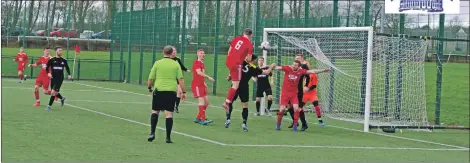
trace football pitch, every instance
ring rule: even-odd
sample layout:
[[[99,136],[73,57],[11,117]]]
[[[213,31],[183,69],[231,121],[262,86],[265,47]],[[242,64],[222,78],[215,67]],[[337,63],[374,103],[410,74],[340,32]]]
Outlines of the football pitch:
[[[291,123],[289,115],[284,118],[281,131],[275,131],[275,117],[254,115],[255,110],[254,103],[250,103],[248,124],[249,132],[243,132],[241,128],[241,108],[239,102],[235,102],[231,128],[224,128],[225,112],[219,105],[223,102],[224,98],[211,96],[207,116],[213,123],[207,126],[202,126],[193,122],[197,112],[197,100],[192,97],[192,93],[188,92],[189,99],[180,105],[180,113],[176,113],[172,137],[174,144],[165,144],[165,122],[160,115],[156,141],[148,142],[151,97],[144,86],[116,83],[81,81],[67,82],[63,84],[61,92],[68,99],[62,108],[58,102],[54,104],[51,112],[44,111],[49,96],[41,94],[41,107],[33,107],[33,90],[34,80],[28,80],[24,83],[18,83],[12,79],[2,79],[2,161],[7,162],[151,162],[159,161],[186,162],[200,161],[207,162],[246,162],[250,161],[303,162],[321,161],[366,162],[469,162],[469,131],[436,130],[432,132],[404,130],[393,134],[386,134],[376,130],[366,133],[362,132],[362,125],[324,118],[327,125],[321,128],[317,123],[314,114],[308,114],[309,128],[306,132],[294,132],[286,127]]]

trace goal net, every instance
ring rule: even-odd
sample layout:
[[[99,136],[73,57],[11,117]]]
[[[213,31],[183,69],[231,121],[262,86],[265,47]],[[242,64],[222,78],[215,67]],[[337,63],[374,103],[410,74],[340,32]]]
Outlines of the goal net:
[[[263,53],[266,64],[289,65],[293,63],[296,54],[303,54],[310,62],[311,68],[318,69],[331,67],[332,72],[318,74],[318,82],[317,91],[322,115],[334,119],[360,123],[364,123],[364,130],[368,131],[370,126],[427,126],[424,72],[424,62],[427,43],[423,40],[412,40],[401,37],[387,37],[374,35],[371,27],[340,27],[338,28],[265,28],[263,40],[271,44]],[[273,96],[275,104],[279,104],[279,98],[284,72],[274,72],[274,81]],[[306,105],[305,109],[312,108],[311,103]],[[277,109],[278,105],[273,105],[272,109]]]

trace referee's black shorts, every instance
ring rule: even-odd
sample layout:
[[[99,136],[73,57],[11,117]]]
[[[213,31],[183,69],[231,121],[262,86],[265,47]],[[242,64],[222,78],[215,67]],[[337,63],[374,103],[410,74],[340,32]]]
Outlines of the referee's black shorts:
[[[152,102],[152,110],[159,111],[163,111],[161,110],[172,112],[174,112],[175,104],[177,98],[176,91],[156,91],[156,89],[153,93]]]
[[[234,97],[232,101],[232,102],[236,100],[239,96],[240,97],[240,101],[243,103],[245,103],[249,101],[249,88],[247,87],[242,87],[238,88]]]
[[[51,82],[50,83],[51,89],[57,91],[55,92],[59,92],[64,79],[62,78],[51,78]]]

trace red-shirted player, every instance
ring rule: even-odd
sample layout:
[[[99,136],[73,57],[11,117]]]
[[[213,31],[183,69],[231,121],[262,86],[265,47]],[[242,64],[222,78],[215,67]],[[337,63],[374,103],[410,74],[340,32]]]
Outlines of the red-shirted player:
[[[230,102],[231,104],[234,97],[238,88],[242,73],[241,73],[243,61],[246,59],[247,61],[251,61],[251,58],[253,50],[253,44],[251,43],[252,33],[252,29],[248,28],[244,30],[244,31],[242,36],[235,37],[232,41],[229,48],[228,55],[226,59],[226,65],[230,72],[229,74],[231,78],[232,86],[228,91],[227,97],[225,103],[222,105],[227,112],[229,110],[228,105]]]
[[[293,106],[294,110],[294,120],[293,131],[297,131],[298,122],[300,109],[299,106],[299,100],[297,96],[298,92],[298,84],[301,76],[307,74],[313,74],[323,72],[327,72],[331,69],[317,70],[306,70],[300,68],[301,62],[296,60],[291,66],[276,66],[275,70],[281,70],[285,72],[283,82],[280,99],[280,108],[278,114],[277,121],[276,130],[280,130],[281,121],[285,110],[289,103]]]
[[[52,94],[51,93],[51,90],[49,90],[50,79],[46,71],[47,63],[51,57],[50,56],[50,51],[49,47],[45,47],[47,48],[44,48],[44,55],[39,58],[34,64],[29,64],[28,67],[32,67],[35,68],[38,66],[42,67],[41,68],[40,72],[35,82],[34,97],[35,95],[36,103],[32,106],[40,106],[39,93],[39,89],[42,85],[45,94],[48,95]]]
[[[199,111],[197,115],[196,120],[193,122],[203,125],[207,125],[207,124],[212,122],[211,120],[207,120],[205,111],[207,108],[209,104],[208,93],[207,85],[205,83],[205,79],[206,77],[209,81],[214,82],[214,79],[206,74],[205,73],[205,67],[203,61],[204,61],[205,53],[203,49],[199,49],[197,52],[197,59],[193,64],[192,68],[193,78],[191,85],[191,87],[193,94],[194,98],[198,98]]]
[[[14,60],[14,62],[18,62],[18,68],[17,66],[18,72],[18,74],[20,81],[18,82],[22,83],[24,79],[25,81],[26,79],[23,74],[27,63],[28,63],[29,60],[27,55],[28,54],[24,53],[24,48],[22,47],[21,46],[20,51],[17,55]]]

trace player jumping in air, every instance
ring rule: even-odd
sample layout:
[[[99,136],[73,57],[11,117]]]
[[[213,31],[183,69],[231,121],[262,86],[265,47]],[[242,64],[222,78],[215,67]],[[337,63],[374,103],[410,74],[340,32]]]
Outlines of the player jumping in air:
[[[44,55],[39,58],[34,64],[29,64],[28,67],[32,67],[35,68],[39,65],[41,69],[36,79],[35,84],[34,94],[36,102],[33,106],[40,106],[39,93],[39,89],[42,85],[45,94],[50,96],[51,92],[49,89],[50,79],[46,71],[47,64],[50,58],[51,58],[50,54],[50,50],[49,47],[45,47],[44,50]]]
[[[198,98],[198,102],[199,110],[195,121],[193,122],[203,125],[208,125],[206,124],[213,122],[210,120],[206,119],[206,110],[209,104],[208,93],[208,91],[207,86],[205,82],[205,78],[212,82],[216,81],[211,77],[209,76],[205,73],[205,67],[203,61],[204,61],[205,53],[203,49],[199,49],[197,52],[197,60],[194,61],[192,68],[193,75],[193,79],[191,84],[191,88],[193,93],[194,98]]]
[[[65,101],[65,97],[63,97],[60,93],[60,89],[64,79],[64,68],[65,68],[68,74],[68,80],[72,79],[70,74],[70,70],[66,59],[62,58],[62,49],[61,47],[57,47],[55,48],[56,54],[56,56],[52,58],[47,62],[46,71],[48,73],[48,77],[52,79],[50,83],[52,91],[51,90],[51,95],[49,103],[46,109],[47,111],[51,111],[51,107],[54,101],[55,97],[59,98],[61,101],[61,106],[63,106]]]
[[[261,74],[257,75],[255,79],[255,82],[257,82],[256,101],[256,107],[258,117],[260,114],[260,101],[263,96],[264,98],[264,93],[265,93],[268,99],[268,103],[266,112],[269,114],[272,103],[272,91],[271,86],[273,85],[272,81],[272,73],[269,73],[269,75]],[[259,57],[258,61],[258,65],[262,70],[266,70],[270,68],[268,66],[264,66],[264,59],[263,57]]]
[[[192,72],[186,68],[182,63],[181,61],[177,56],[177,51],[175,47],[173,45],[173,52],[171,56],[170,57],[174,60],[178,62],[183,72],[189,72],[187,73]],[[175,105],[175,112],[178,113],[179,113],[179,108],[178,110],[179,104],[181,100],[182,91],[180,86],[178,85],[177,92],[177,97]],[[179,84],[178,80],[177,81],[177,85],[178,83]]]
[[[297,95],[298,95],[298,91],[297,87],[300,80],[301,76],[307,74],[311,74],[330,71],[330,69],[316,70],[308,70],[300,68],[301,62],[296,60],[291,66],[276,66],[275,70],[281,70],[285,72],[283,82],[281,94],[280,99],[280,107],[277,118],[276,130],[280,130],[281,121],[285,110],[289,103],[293,106],[294,110],[294,120],[293,131],[297,131],[298,121],[300,109],[299,107],[299,103]]]
[[[18,66],[17,67],[19,79],[19,83],[22,83],[24,79],[25,81],[26,79],[24,73],[25,68],[29,60],[27,55],[24,51],[24,48],[22,47],[20,47],[20,50],[16,57],[12,60],[15,62],[18,62]]]
[[[229,76],[231,76],[232,84],[231,88],[228,91],[227,97],[225,103],[222,105],[225,109],[227,113],[229,110],[228,106],[232,101],[235,95],[238,88],[239,88],[239,84],[241,79],[241,72],[244,59],[251,61],[252,54],[253,50],[253,44],[251,43],[252,33],[252,29],[246,28],[244,31],[242,36],[235,37],[231,42],[230,47],[228,51],[228,55],[226,59],[226,65],[229,70]]]
[[[231,101],[235,101],[239,95],[242,105],[243,109],[242,110],[242,116],[243,120],[242,129],[246,132],[248,131],[247,124],[248,114],[248,110],[249,92],[249,82],[251,78],[262,74],[266,75],[270,74],[275,65],[275,64],[271,65],[267,70],[263,70],[253,64],[254,60],[256,60],[256,55],[252,55],[252,60],[250,61],[243,61],[242,75],[241,79],[239,83],[239,88],[238,88],[234,97]],[[233,109],[233,107],[232,103],[229,103],[229,110],[226,115],[227,119],[225,123],[225,128],[228,128],[231,122],[230,117],[231,119],[231,113]],[[231,77],[230,75],[229,80]]]

